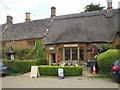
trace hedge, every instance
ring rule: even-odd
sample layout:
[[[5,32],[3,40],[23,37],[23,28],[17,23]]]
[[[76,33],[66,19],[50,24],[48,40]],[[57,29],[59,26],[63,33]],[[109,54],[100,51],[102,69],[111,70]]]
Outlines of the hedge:
[[[64,70],[64,75],[67,76],[77,76],[82,75],[82,72],[83,70],[81,66],[47,66],[49,65],[41,66],[42,65],[38,66],[41,76],[42,75],[56,76],[58,75],[58,68],[63,68]]]
[[[100,69],[100,73],[105,74],[109,74],[110,72],[111,66],[114,61],[119,58],[120,58],[120,54],[119,56],[120,50],[114,49],[109,49],[111,50],[107,50],[106,52],[100,54],[97,59],[98,65]]]
[[[44,58],[38,58],[34,61],[36,61],[36,65],[47,65],[47,60]]]
[[[33,65],[35,65],[35,61],[33,60],[3,60],[3,61],[8,68],[8,72],[11,71],[9,72],[18,73],[25,73],[30,72],[32,64]]]
[[[30,72],[32,64],[33,65],[46,65],[47,64],[47,60],[42,59],[44,58],[40,58],[36,60],[0,60],[1,61],[8,67],[8,72],[11,71],[9,72],[18,73],[25,73]]]
[[[64,68],[64,75],[67,76],[77,76],[82,75],[82,72],[83,70],[81,66],[50,66],[46,65],[42,66],[44,65],[39,65],[38,67],[40,71],[41,76],[42,75],[57,76],[58,74],[58,68]],[[5,63],[4,64],[8,67],[8,72],[17,73],[25,73],[30,72],[31,68],[31,66],[35,65],[37,63],[38,65],[38,62],[35,62],[38,60],[3,60],[1,61]]]

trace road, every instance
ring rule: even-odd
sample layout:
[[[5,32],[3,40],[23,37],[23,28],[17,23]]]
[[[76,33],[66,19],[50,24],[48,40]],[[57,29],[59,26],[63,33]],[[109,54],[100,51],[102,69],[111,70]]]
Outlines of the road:
[[[72,77],[63,79],[53,78],[44,77],[34,78],[29,78],[29,76],[6,76],[8,77],[3,77],[2,80],[2,88],[118,88],[118,84],[114,82],[110,79],[103,79],[95,78],[79,77]]]

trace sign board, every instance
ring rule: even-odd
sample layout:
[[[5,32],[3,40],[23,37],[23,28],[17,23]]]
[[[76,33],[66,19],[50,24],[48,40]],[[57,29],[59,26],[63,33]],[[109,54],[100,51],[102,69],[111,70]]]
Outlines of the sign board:
[[[49,50],[54,50],[54,47],[49,47]]]
[[[14,59],[14,54],[11,54],[10,57],[12,59]]]
[[[65,44],[64,47],[77,47],[79,45],[77,44]]]
[[[61,79],[65,78],[64,77],[64,69],[62,68],[58,68],[58,77]]]
[[[38,68],[38,66],[31,66],[31,73],[30,78],[35,77],[33,78],[37,78],[37,76],[40,76]]]

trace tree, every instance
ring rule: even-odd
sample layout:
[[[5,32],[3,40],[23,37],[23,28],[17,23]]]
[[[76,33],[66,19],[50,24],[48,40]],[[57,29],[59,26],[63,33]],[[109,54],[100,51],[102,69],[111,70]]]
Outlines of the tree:
[[[101,47],[103,49],[103,53],[104,52],[108,50],[113,48],[112,47],[109,43],[107,44],[102,44]]]
[[[91,4],[86,6],[85,8],[85,12],[89,11],[93,11],[100,10],[104,9],[106,7],[101,7],[99,3],[98,5],[96,4],[91,3]]]

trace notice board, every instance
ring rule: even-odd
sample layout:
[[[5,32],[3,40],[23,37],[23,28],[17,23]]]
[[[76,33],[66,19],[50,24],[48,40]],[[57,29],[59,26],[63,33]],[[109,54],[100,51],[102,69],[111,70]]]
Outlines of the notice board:
[[[58,68],[58,78],[60,79],[64,79],[64,69],[62,68]]]
[[[30,78],[34,78],[32,77],[37,78],[39,75],[40,77],[39,69],[38,71],[38,66],[31,66],[31,73]]]

